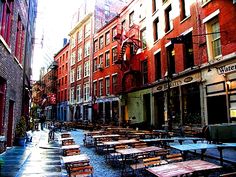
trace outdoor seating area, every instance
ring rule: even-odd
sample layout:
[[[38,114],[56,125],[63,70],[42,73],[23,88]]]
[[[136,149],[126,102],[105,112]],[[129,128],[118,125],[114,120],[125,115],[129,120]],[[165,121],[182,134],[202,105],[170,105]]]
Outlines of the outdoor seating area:
[[[155,176],[164,176],[193,175],[205,173],[203,175],[210,174],[214,170],[221,169],[224,164],[223,148],[236,148],[236,143],[211,144],[205,139],[201,137],[189,136],[171,136],[168,131],[162,130],[146,131],[148,130],[138,130],[130,128],[109,127],[107,126],[98,131],[84,131],[84,146],[88,148],[93,148],[96,153],[103,155],[106,160],[107,165],[120,169],[121,176],[125,176],[128,174],[139,175],[144,176],[148,174],[151,174]],[[205,152],[210,149],[218,149],[220,156],[220,165],[209,162],[204,159]],[[187,152],[196,153],[196,159],[192,160],[188,159]]]
[[[90,164],[89,161],[89,157],[85,154],[81,154],[80,147],[80,145],[75,144],[75,142],[73,138],[71,136],[69,132],[62,132],[60,137],[59,142],[61,142],[62,158],[63,161],[67,172],[69,177],[84,176],[92,176],[93,172],[93,168]]]

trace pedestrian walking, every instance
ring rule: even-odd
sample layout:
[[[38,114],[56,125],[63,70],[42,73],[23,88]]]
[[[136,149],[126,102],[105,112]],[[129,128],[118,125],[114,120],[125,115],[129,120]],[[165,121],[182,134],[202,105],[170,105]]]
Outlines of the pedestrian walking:
[[[44,115],[42,115],[40,119],[41,129],[42,130],[43,130],[46,119],[46,116]]]

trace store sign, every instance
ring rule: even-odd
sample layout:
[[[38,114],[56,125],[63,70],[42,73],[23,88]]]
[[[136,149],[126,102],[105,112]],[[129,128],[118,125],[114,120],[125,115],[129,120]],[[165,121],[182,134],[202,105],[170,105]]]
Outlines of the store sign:
[[[226,65],[218,68],[218,73],[222,75],[223,74],[224,74],[236,71],[236,64],[234,63],[235,64]]]
[[[201,80],[200,79],[200,74],[198,73],[196,74],[195,74],[182,78],[174,80],[173,79],[170,83],[169,81],[169,88],[172,88],[187,84]],[[168,83],[164,83],[152,88],[152,93],[163,91],[168,89]]]

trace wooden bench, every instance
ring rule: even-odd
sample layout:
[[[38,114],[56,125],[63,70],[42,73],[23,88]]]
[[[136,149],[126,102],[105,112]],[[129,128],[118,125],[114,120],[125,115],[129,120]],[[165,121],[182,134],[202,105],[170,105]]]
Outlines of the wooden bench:
[[[78,155],[80,154],[80,150],[78,149],[66,149],[68,150],[64,150],[64,154],[65,156]]]
[[[134,148],[138,148],[147,147],[147,143],[145,142],[141,142],[137,143],[134,143],[133,146]]]
[[[165,160],[169,163],[183,161],[183,158],[181,153],[176,153],[178,154],[168,154],[166,155],[166,159]]]
[[[163,159],[162,161],[160,156],[155,156],[157,157],[148,157],[141,160],[143,161],[139,163],[131,164],[130,166],[134,173],[138,171],[136,170],[142,170],[142,169],[156,166],[165,164],[168,163],[164,160]]]
[[[236,177],[236,172],[233,172],[229,173],[221,174],[220,177]]]
[[[87,166],[80,166],[76,167],[72,166],[74,167],[69,167],[69,172],[68,170],[69,174],[69,177],[82,177],[93,176],[93,167],[89,165]]]

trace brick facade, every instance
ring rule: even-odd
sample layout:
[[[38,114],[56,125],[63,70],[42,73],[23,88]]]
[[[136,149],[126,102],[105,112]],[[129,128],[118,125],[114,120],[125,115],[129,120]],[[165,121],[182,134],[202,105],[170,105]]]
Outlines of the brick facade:
[[[4,107],[0,108],[4,111],[0,118],[3,125],[1,125],[1,135],[5,136],[6,141],[8,146],[12,146],[14,137],[14,128],[16,123],[21,116],[22,112],[22,102],[23,80],[23,69],[24,65],[15,56],[15,50],[17,27],[17,23],[18,15],[21,19],[21,22],[25,29],[31,25],[27,25],[28,21],[28,14],[29,4],[23,3],[17,0],[12,3],[14,3],[12,11],[12,19],[10,29],[10,39],[8,44],[0,34],[0,77],[6,84],[6,89],[4,97]],[[13,107],[13,117],[10,117],[9,121],[9,102]],[[29,53],[26,53],[25,57],[25,47],[21,49],[22,51],[23,58],[27,58]],[[28,41],[25,39],[23,47],[24,46],[26,41]],[[31,66],[26,66],[29,67]]]

